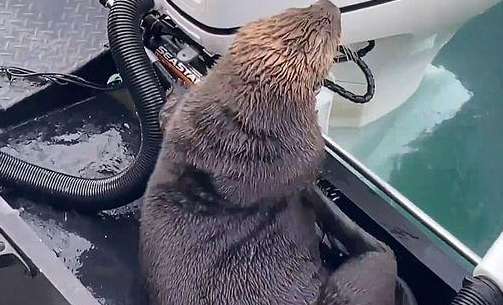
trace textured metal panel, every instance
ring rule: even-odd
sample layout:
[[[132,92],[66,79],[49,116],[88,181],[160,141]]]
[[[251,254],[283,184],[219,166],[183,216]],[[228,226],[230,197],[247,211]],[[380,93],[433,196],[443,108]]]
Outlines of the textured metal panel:
[[[86,62],[103,52],[107,41],[106,30],[107,10],[100,5],[98,0],[0,0],[0,65],[15,65],[42,72],[55,72],[70,73]],[[42,88],[21,81],[10,83],[4,77],[0,77],[0,111],[11,106],[25,97],[31,95]]]

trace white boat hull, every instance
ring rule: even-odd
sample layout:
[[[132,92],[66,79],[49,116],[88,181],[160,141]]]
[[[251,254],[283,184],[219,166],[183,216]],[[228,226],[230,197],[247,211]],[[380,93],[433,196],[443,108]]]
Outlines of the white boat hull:
[[[375,40],[376,46],[364,59],[374,73],[376,85],[376,95],[370,103],[363,105],[356,105],[334,94],[332,105],[321,109],[331,109],[329,124],[334,127],[358,127],[366,125],[389,113],[405,102],[417,89],[427,68],[441,49],[453,36],[462,25],[472,18],[484,12],[502,0],[402,0],[388,1],[332,0],[337,6],[345,8],[342,17],[343,37],[344,43],[355,50],[364,46],[367,41]],[[230,30],[253,20],[275,14],[284,9],[294,6],[300,7],[308,5],[316,1],[309,0],[240,1],[232,0],[157,0],[157,8],[165,12],[188,34],[211,53],[225,54],[234,37]],[[342,63],[334,66],[330,77],[353,92],[364,93],[365,88],[364,77],[353,63]],[[326,114],[323,114],[323,129],[326,130]],[[359,9],[355,4],[361,4]]]

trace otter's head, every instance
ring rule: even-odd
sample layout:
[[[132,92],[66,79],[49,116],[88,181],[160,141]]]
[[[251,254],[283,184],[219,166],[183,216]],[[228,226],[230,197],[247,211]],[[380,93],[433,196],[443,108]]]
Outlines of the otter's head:
[[[280,91],[276,93],[307,97],[311,96],[320,85],[326,76],[333,61],[340,40],[341,30],[340,10],[328,0],[319,0],[308,8],[294,8],[269,18],[250,23],[241,29],[230,49],[230,55],[241,78],[244,82],[260,86],[264,86],[273,90]]]

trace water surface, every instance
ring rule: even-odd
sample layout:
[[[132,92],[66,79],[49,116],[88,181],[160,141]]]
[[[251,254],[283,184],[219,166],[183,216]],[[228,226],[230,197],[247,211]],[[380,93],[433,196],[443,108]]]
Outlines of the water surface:
[[[499,4],[488,12],[468,22],[441,51],[428,69],[425,77],[417,93],[398,109],[374,123],[360,129],[339,128],[330,130],[338,142],[384,179],[396,188],[479,254],[483,255],[503,229],[503,51],[503,4]]]

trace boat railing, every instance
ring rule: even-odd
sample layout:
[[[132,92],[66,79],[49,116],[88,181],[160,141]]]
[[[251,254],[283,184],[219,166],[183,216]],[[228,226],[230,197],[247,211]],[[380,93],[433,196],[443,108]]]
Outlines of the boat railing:
[[[325,140],[327,144],[329,153],[334,154],[345,162],[354,170],[387,196],[408,213],[449,246],[470,263],[476,266],[481,262],[481,257],[472,250],[432,218],[423,211],[416,205],[392,186],[383,180],[377,175],[331,139],[325,135]]]

